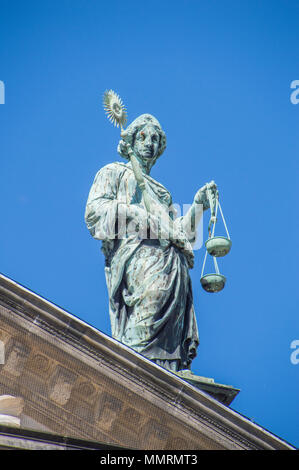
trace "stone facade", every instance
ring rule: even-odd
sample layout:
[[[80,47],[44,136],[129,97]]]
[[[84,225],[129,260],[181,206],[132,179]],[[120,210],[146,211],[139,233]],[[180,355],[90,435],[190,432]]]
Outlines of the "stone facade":
[[[127,347],[4,276],[0,276],[0,341],[3,354],[0,363],[0,395],[8,395],[22,399],[23,408],[19,417],[21,429],[44,433],[52,433],[72,439],[83,439],[108,445],[137,449],[197,450],[204,449],[293,449],[289,444],[247,419],[180,377],[163,369]]]

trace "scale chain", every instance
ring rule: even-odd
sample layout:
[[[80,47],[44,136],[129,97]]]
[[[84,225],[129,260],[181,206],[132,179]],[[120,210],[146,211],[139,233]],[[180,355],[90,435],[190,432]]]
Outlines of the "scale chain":
[[[228,238],[229,240],[230,238],[230,237],[227,227],[224,217],[221,207],[220,202],[218,202],[219,208],[223,221],[224,225]]]

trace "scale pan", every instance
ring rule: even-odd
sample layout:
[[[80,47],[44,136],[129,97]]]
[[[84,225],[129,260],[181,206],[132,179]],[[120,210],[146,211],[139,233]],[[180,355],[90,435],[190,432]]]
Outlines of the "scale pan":
[[[220,274],[215,273],[213,274],[207,274],[203,276],[200,280],[202,286],[205,291],[212,293],[218,292],[222,290],[224,288],[226,280],[225,276],[224,276]]]
[[[229,253],[232,243],[230,239],[225,237],[220,236],[216,236],[216,237],[209,238],[205,243],[206,248],[209,254],[216,257],[222,257]]]

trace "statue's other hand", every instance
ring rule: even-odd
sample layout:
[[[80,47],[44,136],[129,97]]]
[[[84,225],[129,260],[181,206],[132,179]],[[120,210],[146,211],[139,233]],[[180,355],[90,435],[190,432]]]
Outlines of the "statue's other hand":
[[[125,217],[129,220],[141,218],[141,219],[145,218],[147,214],[144,208],[139,204],[127,204],[123,202],[119,201],[118,204],[118,215],[124,217]]]
[[[212,193],[212,197],[216,197],[217,190],[217,186],[215,182],[212,180],[211,182],[207,183],[201,188],[198,190],[194,198],[194,202],[198,204],[202,204],[203,205],[203,209],[204,211],[208,209],[209,209],[210,205],[208,195],[208,190]]]

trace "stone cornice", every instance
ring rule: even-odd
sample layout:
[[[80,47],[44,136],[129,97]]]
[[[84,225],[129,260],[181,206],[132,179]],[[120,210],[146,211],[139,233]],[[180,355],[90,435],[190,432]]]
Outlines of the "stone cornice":
[[[203,427],[208,437],[228,449],[294,449],[291,445],[204,393],[174,374],[163,369],[134,351],[81,320],[3,275],[0,275],[0,304],[11,310],[11,321],[16,321],[31,334],[46,334],[54,337],[59,348],[66,350],[87,363],[100,366],[103,372],[112,379],[118,377],[125,386],[132,387],[141,394],[145,394],[147,400],[162,408],[181,422],[202,432]]]
[[[114,451],[125,450],[124,448],[81,439],[72,438],[39,431],[19,429],[14,428],[0,424],[0,450],[14,450],[18,449],[35,450],[106,450]]]

